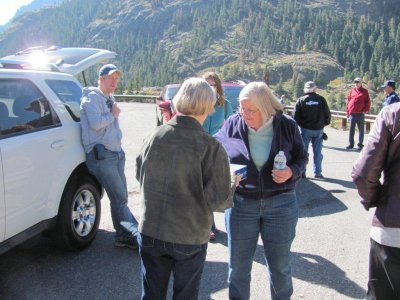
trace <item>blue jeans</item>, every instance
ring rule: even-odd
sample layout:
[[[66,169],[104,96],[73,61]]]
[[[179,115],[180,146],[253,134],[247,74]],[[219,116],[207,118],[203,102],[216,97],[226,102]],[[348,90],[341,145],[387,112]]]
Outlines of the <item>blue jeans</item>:
[[[122,221],[133,223],[137,226],[138,222],[132,214],[127,205],[128,200],[128,196],[126,178],[124,173],[125,165],[125,154],[123,150],[116,152],[106,150],[105,157],[103,160],[96,160],[94,156],[94,152],[92,151],[86,155],[86,163],[89,170],[99,181],[105,189],[110,200],[111,214],[114,228],[116,231],[116,238],[128,237],[132,235],[119,223]]]
[[[323,133],[323,129],[317,130],[312,130],[301,127],[301,135],[302,137],[305,150],[308,154],[309,143],[311,142],[312,143],[313,153],[313,157],[314,163],[313,168],[314,174],[321,174],[322,172],[322,163],[323,157],[322,153],[323,139],[322,140]]]
[[[268,198],[259,200],[245,198],[237,194],[234,195],[234,206],[225,211],[225,218],[228,235],[229,259],[229,274],[228,278],[229,286],[229,299],[250,299],[250,285],[252,264],[260,233],[263,242],[265,258],[269,269],[271,297],[273,299],[290,299],[293,292],[291,269],[291,255],[290,248],[295,236],[295,230],[298,218],[298,207],[297,198],[295,192],[291,191]]]
[[[172,271],[174,280],[173,287],[173,299],[178,300],[184,300],[197,299],[199,291],[200,283],[207,252],[208,243],[201,245],[188,245],[171,243],[160,240],[141,234],[138,237],[139,251],[141,259],[142,291],[142,299],[156,300],[166,299],[169,280]]]
[[[359,140],[358,145],[359,147],[363,146],[364,132],[364,114],[351,114],[349,117],[350,122],[349,141],[349,146],[353,147],[354,145],[354,141],[355,129],[356,125],[357,125],[359,132]]]

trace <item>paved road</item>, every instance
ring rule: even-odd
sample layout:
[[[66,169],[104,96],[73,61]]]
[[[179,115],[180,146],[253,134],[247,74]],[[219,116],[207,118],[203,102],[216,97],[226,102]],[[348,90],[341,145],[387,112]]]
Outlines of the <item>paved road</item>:
[[[324,147],[323,175],[327,176],[325,180],[304,179],[299,185],[298,192],[300,207],[300,217],[297,229],[297,236],[292,247],[293,257],[294,299],[364,299],[368,267],[369,227],[372,212],[365,212],[359,203],[357,192],[349,176],[352,164],[359,154],[343,150],[347,143],[347,132],[327,128],[329,138]],[[41,236],[27,242],[0,257],[0,299],[139,299],[141,290],[140,283],[140,262],[137,252],[126,249],[114,249],[113,244],[113,230],[109,211],[108,198],[102,199],[102,218],[98,235],[90,247],[78,253],[65,252],[58,250],[47,237]],[[134,159],[140,148],[141,141],[155,127],[154,104],[130,104],[122,103],[121,125],[124,133],[123,145],[127,153],[126,175],[128,179],[129,205],[133,212],[137,214],[138,185],[134,178]],[[210,243],[200,293],[200,299],[227,299],[227,243],[222,213],[215,213],[217,226],[222,232],[215,243]],[[260,240],[253,263],[251,290],[251,299],[269,299],[268,276],[262,254],[262,245]],[[311,175],[311,164],[309,164],[307,175]]]

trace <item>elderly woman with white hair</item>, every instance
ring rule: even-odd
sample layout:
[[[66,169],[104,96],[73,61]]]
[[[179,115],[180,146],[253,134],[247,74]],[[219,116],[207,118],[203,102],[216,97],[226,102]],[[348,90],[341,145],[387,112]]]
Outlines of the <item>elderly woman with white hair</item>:
[[[136,177],[140,183],[141,189],[140,203],[142,208],[140,215],[138,244],[142,265],[142,299],[165,299],[171,271],[173,275],[174,299],[197,299],[201,276],[202,274],[214,211],[219,211],[232,206],[231,178],[227,155],[220,143],[204,131],[202,124],[208,115],[212,113],[216,100],[215,93],[206,80],[199,78],[190,78],[183,83],[173,100],[174,106],[178,112],[177,116],[158,128],[144,143],[141,152],[136,160]]]
[[[283,114],[283,106],[264,82],[252,82],[244,87],[239,96],[239,113],[229,118],[221,129],[215,136],[223,145],[227,152],[231,163],[247,165],[247,178],[241,181],[234,194],[233,207],[226,210],[225,216],[228,235],[229,256],[229,299],[250,299],[250,285],[252,262],[260,234],[263,242],[265,257],[268,265],[270,277],[270,287],[272,299],[290,299],[293,292],[291,273],[291,259],[290,248],[295,236],[295,230],[298,218],[298,205],[295,191],[296,185],[305,169],[308,159],[298,127],[294,120]],[[279,151],[283,151],[287,160],[287,164],[284,170],[273,169],[274,158]]]

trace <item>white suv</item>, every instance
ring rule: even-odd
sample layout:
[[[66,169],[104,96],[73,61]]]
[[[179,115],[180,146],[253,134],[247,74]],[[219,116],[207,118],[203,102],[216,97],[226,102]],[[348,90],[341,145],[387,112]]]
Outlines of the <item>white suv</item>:
[[[99,49],[51,47],[47,49],[33,48],[0,59],[0,254],[43,231],[50,231],[57,244],[65,249],[74,250],[83,248],[91,243],[98,229],[101,209],[100,200],[104,191],[96,178],[89,173],[85,163],[85,156],[81,141],[80,122],[80,102],[82,87],[78,80],[73,76],[93,65],[116,56],[114,52]]]

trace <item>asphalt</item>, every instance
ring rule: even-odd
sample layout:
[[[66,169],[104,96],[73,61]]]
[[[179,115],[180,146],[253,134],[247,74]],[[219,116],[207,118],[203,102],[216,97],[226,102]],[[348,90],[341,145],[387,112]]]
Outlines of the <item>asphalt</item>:
[[[293,275],[294,293],[291,299],[365,299],[368,270],[369,232],[372,212],[366,212],[359,203],[359,197],[350,177],[351,168],[360,153],[346,150],[348,131],[325,128],[329,139],[324,143],[323,154],[323,173],[326,179],[314,179],[312,175],[312,154],[307,170],[307,178],[300,181],[297,191],[300,208],[300,216],[292,249],[293,253]],[[49,238],[42,236],[35,238],[0,256],[0,299],[139,299],[141,291],[140,272],[140,261],[137,251],[113,248],[113,232],[107,196],[102,199],[102,217],[98,234],[90,247],[80,252],[64,252],[55,247]],[[155,105],[139,103],[120,103],[122,110],[120,121],[124,135],[123,144],[127,157],[126,170],[129,195],[129,206],[134,214],[138,215],[139,186],[134,177],[135,157],[139,152],[142,141],[155,127]],[[200,292],[200,299],[229,299],[226,280],[228,268],[227,238],[222,213],[215,213],[216,226],[221,230],[215,242],[209,244],[207,257]],[[259,240],[253,264],[251,287],[251,299],[270,299],[268,272],[263,256],[262,242]],[[171,299],[170,292],[167,299]]]

